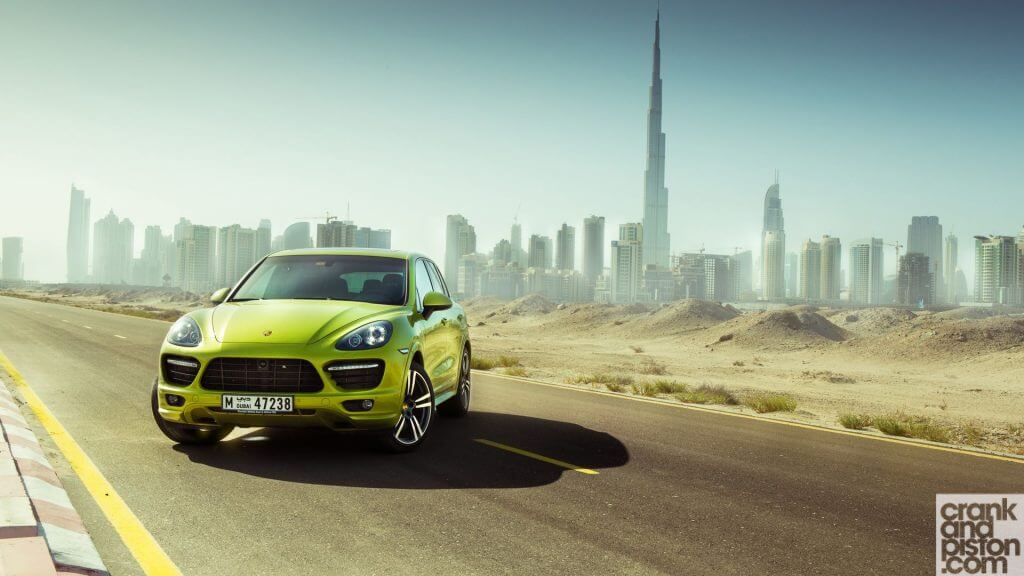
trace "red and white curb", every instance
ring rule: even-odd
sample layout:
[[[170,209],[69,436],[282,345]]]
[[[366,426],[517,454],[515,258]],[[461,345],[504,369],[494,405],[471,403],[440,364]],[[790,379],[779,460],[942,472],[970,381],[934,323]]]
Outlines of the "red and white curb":
[[[87,531],[40,445],[6,386],[0,383],[0,576],[41,576],[62,574],[107,575],[107,571]]]

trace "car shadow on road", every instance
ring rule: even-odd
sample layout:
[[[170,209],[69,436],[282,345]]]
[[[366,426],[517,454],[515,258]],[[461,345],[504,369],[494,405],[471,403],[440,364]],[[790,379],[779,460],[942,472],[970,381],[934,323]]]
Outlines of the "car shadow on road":
[[[625,465],[630,458],[627,448],[614,436],[570,423],[502,413],[472,412],[463,419],[439,418],[434,424],[431,434],[418,451],[406,454],[387,454],[376,448],[374,438],[366,435],[341,433],[316,429],[256,429],[212,446],[175,445],[174,449],[186,455],[194,463],[270,479],[310,484],[376,488],[415,489],[505,488],[540,486],[555,482],[565,475],[582,476],[579,472],[494,447],[477,441],[481,439],[506,445],[599,472]]]

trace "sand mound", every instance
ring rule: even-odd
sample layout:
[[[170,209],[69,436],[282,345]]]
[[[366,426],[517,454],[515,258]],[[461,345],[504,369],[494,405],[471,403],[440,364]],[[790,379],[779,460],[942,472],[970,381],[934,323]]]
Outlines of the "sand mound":
[[[883,334],[895,329],[906,327],[916,319],[917,315],[911,310],[887,308],[871,308],[859,310],[843,310],[835,311],[829,315],[829,320],[838,326],[861,335],[872,335]]]
[[[937,319],[954,320],[959,320],[972,319],[977,320],[1004,315],[1004,313],[993,308],[971,307],[962,307],[940,312],[934,314],[933,317]]]
[[[495,316],[534,316],[549,313],[556,309],[556,304],[547,298],[539,294],[529,294],[507,303],[498,308],[487,315],[488,317]]]
[[[784,309],[761,312],[742,316],[721,325],[712,335],[717,335],[717,342],[734,342],[763,349],[780,349],[803,348],[811,345],[842,341],[848,338],[847,332],[818,313],[802,309]]]
[[[874,355],[887,358],[921,359],[932,359],[953,362],[965,360],[981,355],[999,352],[1024,353],[1024,318],[1003,316],[987,318],[950,321],[939,318],[920,323],[906,330],[895,330],[883,336],[859,344]]]
[[[725,305],[715,302],[690,299],[675,302],[652,311],[645,317],[639,320],[630,326],[631,330],[650,337],[673,335],[693,330],[711,327],[733,319],[739,316],[740,312],[731,306]]]

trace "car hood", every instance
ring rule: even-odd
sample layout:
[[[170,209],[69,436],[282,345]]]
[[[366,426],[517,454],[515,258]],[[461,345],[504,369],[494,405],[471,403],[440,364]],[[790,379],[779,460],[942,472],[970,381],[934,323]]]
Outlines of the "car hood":
[[[245,302],[225,302],[214,309],[211,320],[215,338],[222,343],[308,344],[321,340],[336,331],[367,317],[379,314],[393,308],[389,306],[342,301],[304,300],[257,300]]]

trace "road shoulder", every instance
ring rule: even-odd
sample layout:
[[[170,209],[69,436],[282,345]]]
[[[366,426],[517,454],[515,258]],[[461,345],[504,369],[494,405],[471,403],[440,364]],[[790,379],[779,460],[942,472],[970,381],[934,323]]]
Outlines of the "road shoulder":
[[[20,405],[9,388],[8,378],[4,378],[0,390],[0,574],[46,574],[69,573],[93,575],[108,575],[107,570],[90,536],[35,435],[22,413]]]

